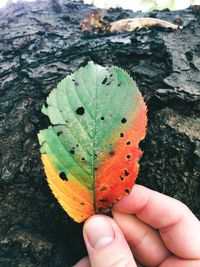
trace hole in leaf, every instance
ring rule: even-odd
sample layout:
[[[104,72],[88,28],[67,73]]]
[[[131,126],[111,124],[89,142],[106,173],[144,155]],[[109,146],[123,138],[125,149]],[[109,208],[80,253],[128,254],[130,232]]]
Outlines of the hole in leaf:
[[[124,133],[120,133],[120,137],[124,137]]]
[[[84,107],[80,107],[78,108],[77,108],[76,112],[78,115],[82,115],[86,112],[85,111]]]
[[[107,186],[103,186],[100,190],[102,192],[109,190],[108,189],[108,187]]]
[[[123,181],[124,179],[124,177],[120,176],[120,181]]]
[[[115,152],[114,151],[110,151],[109,154],[110,156],[114,156]]]
[[[73,154],[76,152],[74,150],[70,150],[70,153]]]
[[[107,86],[111,84],[113,80],[109,81],[106,83],[106,87]]]
[[[127,175],[128,177],[129,173],[125,168],[124,173],[126,177]]]
[[[97,154],[95,152],[95,157],[97,157]]]
[[[112,73],[108,76],[113,77],[113,74]]]
[[[127,144],[125,145],[130,145],[132,143],[129,141],[125,143]]]
[[[130,193],[130,190],[129,189],[125,189],[126,194],[127,193]]]
[[[79,204],[84,205],[86,205],[82,202]]]
[[[128,119],[124,118],[121,120],[121,124],[122,122],[123,124],[127,122],[127,120]]]
[[[107,82],[108,78],[106,76],[102,82],[102,84],[105,84]]]
[[[127,159],[130,159],[131,157],[131,155],[127,155]]]
[[[82,160],[85,161],[85,158],[83,156]]]
[[[62,180],[64,180],[68,181],[68,179],[65,173],[66,172],[61,172],[60,171],[59,176]]]
[[[75,81],[75,85],[76,87],[79,86],[79,82]]]
[[[108,200],[104,199],[99,199],[100,202],[106,202]]]
[[[76,147],[79,147],[79,144],[76,144]]]
[[[106,118],[102,117],[101,116],[101,120],[104,120]]]
[[[93,169],[97,171],[99,169],[97,167],[93,167],[95,168]]]
[[[45,101],[44,105],[46,109],[48,106],[48,105],[46,101]]]
[[[119,82],[117,86],[118,86],[118,87],[122,85],[122,82]]]
[[[59,131],[58,133],[57,131],[57,136],[59,136],[63,134],[63,131]]]

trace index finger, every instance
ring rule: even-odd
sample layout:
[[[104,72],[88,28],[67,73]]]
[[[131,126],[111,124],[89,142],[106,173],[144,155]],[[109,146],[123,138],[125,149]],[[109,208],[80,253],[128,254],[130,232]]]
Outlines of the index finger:
[[[165,195],[149,189],[145,187],[139,185],[135,185],[132,191],[129,196],[125,197],[120,201],[114,205],[114,209],[120,212],[130,214],[135,214],[139,219],[148,224],[154,228],[159,230],[162,238],[166,246],[171,252],[180,257],[184,259],[200,259],[200,222],[190,210],[181,202]]]

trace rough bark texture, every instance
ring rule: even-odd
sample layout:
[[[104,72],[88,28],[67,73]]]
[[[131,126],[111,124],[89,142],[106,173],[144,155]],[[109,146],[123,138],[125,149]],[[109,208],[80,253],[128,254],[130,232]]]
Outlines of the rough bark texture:
[[[0,168],[0,266],[6,267],[45,266],[62,267],[71,265],[86,253],[82,239],[81,226],[70,220],[52,195],[47,185],[40,159],[39,147],[37,139],[37,132],[48,125],[48,121],[40,111],[41,107],[49,93],[62,78],[84,64],[91,59],[97,63],[106,66],[117,65],[128,71],[136,81],[146,100],[149,110],[149,122],[148,135],[141,145],[145,152],[141,160],[141,171],[137,182],[182,200],[200,217],[200,60],[200,17],[198,8],[194,7],[186,10],[174,12],[165,11],[152,14],[143,14],[117,9],[106,11],[107,18],[113,21],[121,18],[152,15],[172,22],[181,20],[185,28],[174,31],[158,28],[143,30],[136,32],[113,35],[84,35],[78,25],[94,7],[87,6],[80,2],[73,2],[65,0],[60,6],[59,1],[49,1],[25,4],[21,3],[11,5],[0,11]]]

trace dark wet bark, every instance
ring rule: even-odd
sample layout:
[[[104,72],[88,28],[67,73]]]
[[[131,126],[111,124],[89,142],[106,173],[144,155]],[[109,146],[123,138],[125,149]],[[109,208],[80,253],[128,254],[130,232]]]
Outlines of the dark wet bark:
[[[40,112],[41,107],[49,93],[62,78],[84,64],[91,59],[97,63],[106,66],[117,65],[128,71],[136,81],[146,100],[149,110],[149,122],[148,135],[141,145],[145,152],[141,160],[141,171],[137,182],[182,200],[200,217],[200,60],[200,16],[197,8],[174,12],[165,11],[157,13],[157,17],[173,22],[175,20],[183,22],[184,29],[175,31],[157,28],[130,33],[119,34],[114,36],[93,35],[84,35],[79,28],[80,21],[95,7],[86,6],[79,2],[69,2],[65,0],[60,6],[59,1],[47,1],[43,3],[16,4],[0,11],[0,168],[1,175],[0,180],[0,266],[6,267],[45,266],[62,267],[71,265],[85,254],[81,233],[81,226],[71,221],[53,197],[46,183],[41,163],[37,136],[37,132],[48,125],[47,119]],[[107,18],[112,20],[143,15],[118,9],[107,12]]]

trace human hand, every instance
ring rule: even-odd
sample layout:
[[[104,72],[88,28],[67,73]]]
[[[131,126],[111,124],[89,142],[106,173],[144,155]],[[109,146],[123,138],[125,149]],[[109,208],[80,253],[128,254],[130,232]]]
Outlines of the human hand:
[[[84,258],[75,265],[75,267],[128,267],[145,266],[149,267],[153,266],[166,267],[200,267],[200,222],[188,208],[184,204],[179,201],[162,194],[139,185],[135,185],[130,195],[125,197],[114,206],[113,211],[113,219],[102,215],[95,215],[88,219],[84,225],[83,233],[89,257]]]

